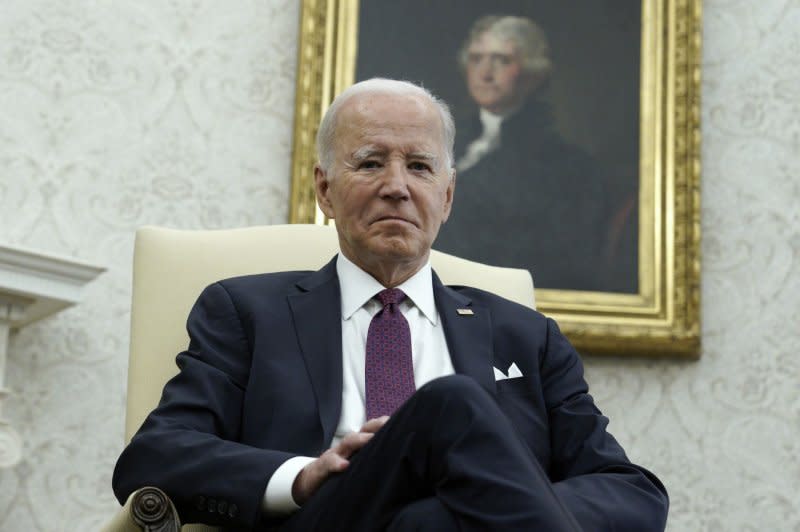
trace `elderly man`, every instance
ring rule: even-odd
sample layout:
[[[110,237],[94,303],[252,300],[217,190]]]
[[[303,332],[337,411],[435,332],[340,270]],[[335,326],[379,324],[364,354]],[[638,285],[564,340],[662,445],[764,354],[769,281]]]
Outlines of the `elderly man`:
[[[313,530],[662,530],[667,512],[667,493],[654,475],[630,463],[616,441],[604,430],[607,423],[588,395],[579,358],[552,321],[534,311],[477,289],[443,287],[428,263],[431,246],[451,209],[456,175],[452,168],[453,122],[446,105],[424,90],[406,82],[375,79],[356,84],[337,97],[324,118],[318,135],[319,163],[315,169],[316,194],[322,211],[336,221],[341,253],[319,271],[256,275],[220,281],[202,292],[188,319],[189,347],[176,358],[181,371],[165,386],[163,397],[119,459],[112,482],[121,502],[137,487],[156,484],[170,495],[184,521],[197,521],[244,529]]]
[[[459,121],[459,141],[455,147],[459,182],[456,205],[450,223],[444,227],[437,242],[437,249],[482,262],[531,269],[538,287],[556,289],[603,290],[610,286],[603,253],[607,237],[603,185],[596,163],[581,149],[565,141],[555,129],[550,109],[535,96],[549,79],[552,66],[548,42],[543,30],[528,18],[511,16],[486,16],[476,21],[460,54],[460,62],[469,92],[479,111]],[[636,280],[627,279],[612,286],[636,286]],[[498,234],[513,235],[513,239],[497,239]]]

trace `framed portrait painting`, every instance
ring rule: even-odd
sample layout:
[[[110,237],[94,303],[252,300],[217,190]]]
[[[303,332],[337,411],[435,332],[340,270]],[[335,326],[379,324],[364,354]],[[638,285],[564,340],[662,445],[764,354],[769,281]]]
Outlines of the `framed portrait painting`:
[[[568,3],[543,0],[403,0],[305,0],[301,17],[290,216],[292,223],[327,223],[316,207],[313,189],[314,139],[321,116],[336,94],[354,82],[375,77],[403,79],[421,84],[448,103],[457,125],[454,157],[456,184],[453,211],[434,244],[434,249],[488,264],[529,269],[534,279],[538,309],[556,319],[575,346],[590,353],[699,355],[699,102],[700,0],[576,0]]]

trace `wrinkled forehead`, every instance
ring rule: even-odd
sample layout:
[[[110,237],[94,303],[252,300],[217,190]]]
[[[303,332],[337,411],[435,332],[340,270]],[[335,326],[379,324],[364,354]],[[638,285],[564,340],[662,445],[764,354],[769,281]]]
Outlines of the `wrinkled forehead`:
[[[351,119],[372,120],[380,122],[413,123],[411,122],[426,123],[440,122],[433,102],[423,96],[411,93],[366,92],[354,95],[342,105],[340,116],[347,116]]]
[[[337,145],[355,143],[382,144],[388,142],[395,142],[414,150],[441,151],[445,150],[444,128],[441,117],[434,103],[427,98],[411,94],[377,94],[357,94],[344,104],[337,118],[336,133]]]

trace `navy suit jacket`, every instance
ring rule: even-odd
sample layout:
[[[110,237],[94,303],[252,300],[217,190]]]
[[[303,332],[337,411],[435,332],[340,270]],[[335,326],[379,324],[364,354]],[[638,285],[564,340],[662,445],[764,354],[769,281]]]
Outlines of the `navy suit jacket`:
[[[169,494],[184,521],[253,528],[272,522],[261,515],[261,502],[270,476],[285,460],[298,455],[316,456],[329,447],[340,416],[342,387],[340,292],[334,259],[318,272],[288,272],[247,276],[220,281],[204,289],[186,322],[190,338],[188,349],[176,356],[180,372],[166,384],[159,405],[148,417],[118,461],[113,480],[116,495],[122,503],[134,489],[147,485],[159,486]],[[434,294],[455,371],[473,378],[494,397],[552,480],[556,492],[586,530],[662,530],[666,519],[667,497],[661,482],[646,470],[630,463],[614,438],[606,432],[607,420],[595,406],[588,391],[579,357],[552,321],[535,311],[486,292],[469,287],[445,287],[434,274]],[[495,382],[493,366],[505,371],[515,362],[524,376]],[[471,316],[457,313],[460,308],[472,309]]]

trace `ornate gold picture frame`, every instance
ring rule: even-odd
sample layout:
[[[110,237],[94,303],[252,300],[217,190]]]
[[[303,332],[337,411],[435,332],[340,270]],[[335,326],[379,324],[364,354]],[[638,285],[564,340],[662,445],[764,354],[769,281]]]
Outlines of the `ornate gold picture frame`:
[[[633,291],[604,291],[536,288],[538,310],[556,319],[564,332],[580,351],[611,354],[699,356],[700,340],[700,189],[700,131],[699,127],[701,0],[642,0],[640,10],[638,80],[638,185],[636,189],[638,240],[635,250],[638,280]],[[370,44],[359,41],[359,20],[363,13],[358,0],[303,0],[297,78],[290,223],[327,223],[315,203],[313,182],[314,140],[319,121],[334,95],[357,80],[356,75],[359,47]]]

